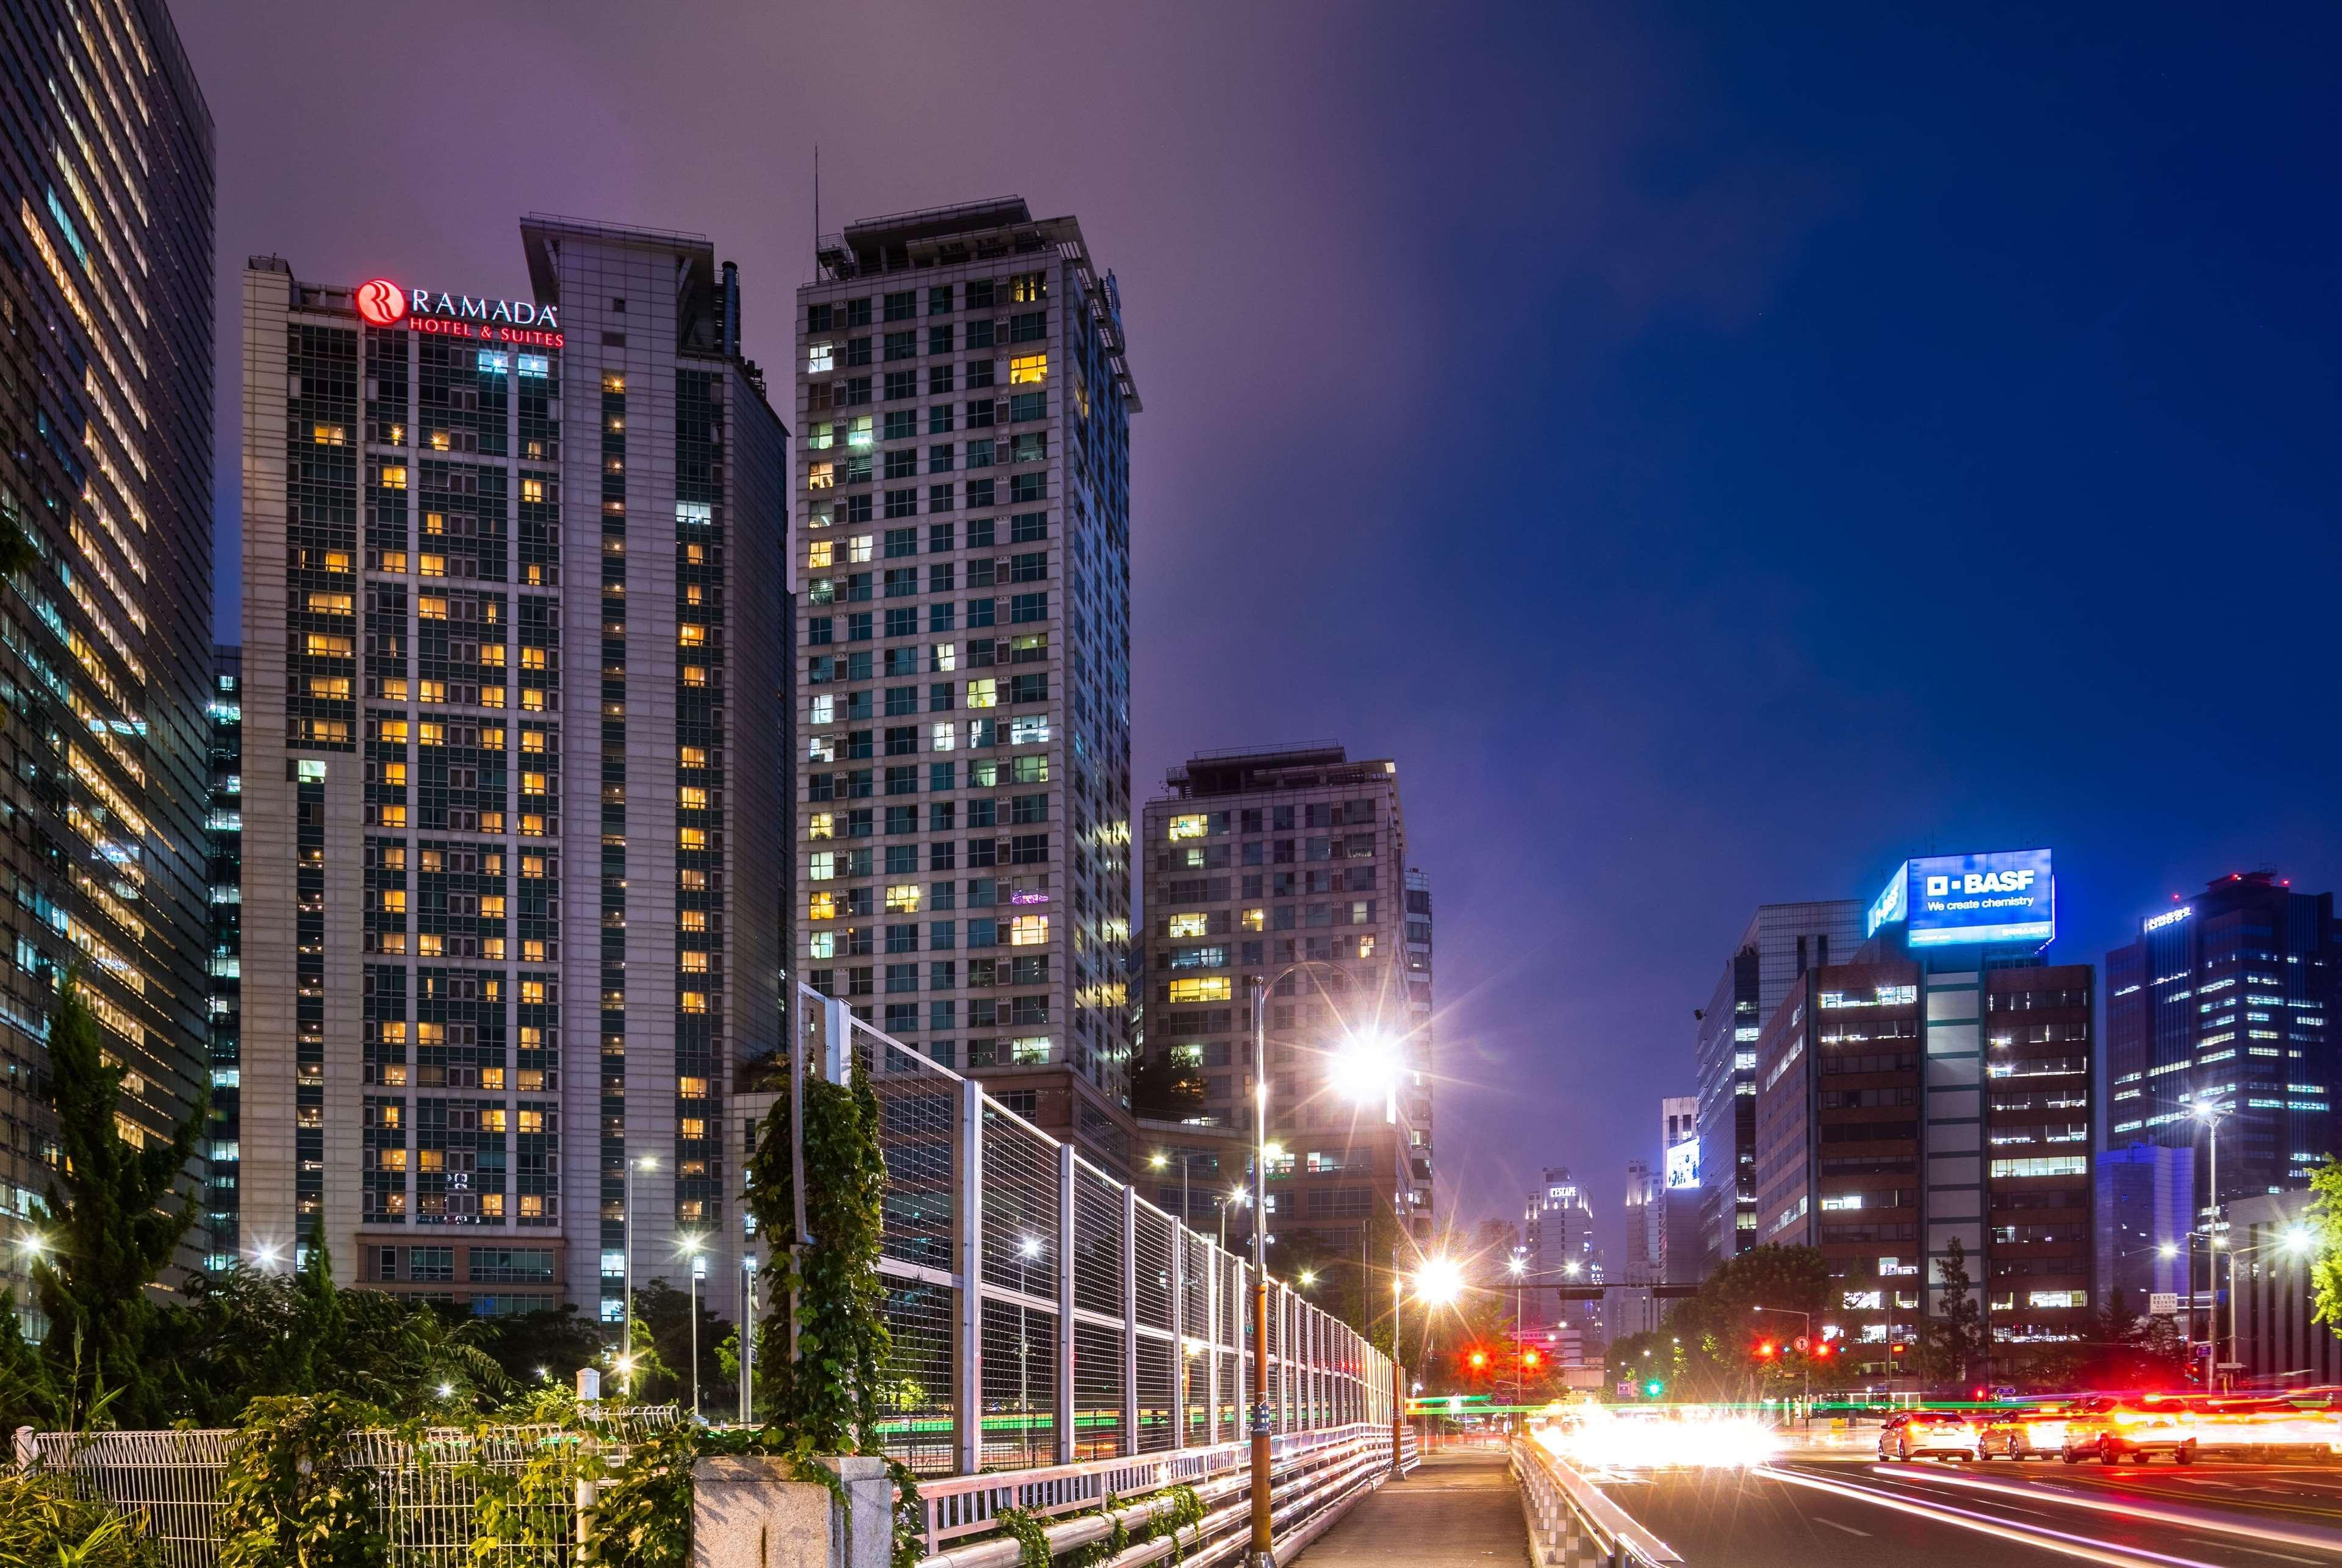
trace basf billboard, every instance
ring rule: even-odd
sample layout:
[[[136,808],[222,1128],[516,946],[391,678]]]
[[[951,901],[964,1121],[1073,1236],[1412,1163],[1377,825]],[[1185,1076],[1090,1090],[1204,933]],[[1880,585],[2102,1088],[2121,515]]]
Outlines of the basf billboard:
[[[1694,1137],[1666,1150],[1665,1179],[1666,1190],[1673,1191],[1697,1189],[1699,1182],[1698,1140]]]
[[[1906,862],[1871,906],[1866,925],[1872,933],[1885,924],[1907,922],[1907,944],[1917,948],[2007,942],[2047,943],[2055,936],[2055,894],[2051,851],[2045,849],[1917,859]]]

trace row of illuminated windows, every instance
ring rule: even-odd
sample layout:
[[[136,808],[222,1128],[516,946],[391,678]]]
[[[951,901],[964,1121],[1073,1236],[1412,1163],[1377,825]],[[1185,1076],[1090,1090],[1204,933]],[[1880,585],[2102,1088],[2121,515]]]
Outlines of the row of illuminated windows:
[[[1044,672],[1007,678],[971,678],[956,695],[953,682],[930,683],[923,700],[919,687],[887,688],[883,694],[883,717],[912,717],[921,711],[944,712],[961,705],[973,710],[997,708],[1003,701],[1017,705],[1046,701],[1049,678]],[[866,690],[844,695],[821,694],[807,698],[807,724],[816,726],[867,719],[874,717],[873,692]],[[931,749],[952,750],[950,744],[938,744]]]
[[[891,480],[916,477],[922,472],[931,475],[989,468],[996,466],[1046,462],[1048,456],[1046,433],[1036,431],[999,439],[976,438],[966,444],[965,453],[952,442],[928,445],[923,467],[916,447],[886,450],[876,476]],[[819,491],[873,481],[873,461],[867,455],[846,457],[841,465],[827,459],[808,461],[806,477],[807,490]]]
[[[1005,727],[999,719],[983,719],[967,721],[964,746],[970,749],[988,749],[1004,742],[1012,746],[1044,745],[1050,739],[1050,720],[1042,714],[1009,718]],[[926,743],[922,747],[917,725],[891,727],[885,731],[883,755],[906,756],[926,751],[948,753],[961,746],[960,732],[952,722],[943,721],[930,725]],[[807,741],[806,760],[820,764],[873,757],[873,738],[869,730],[813,736]],[[1046,698],[1046,688],[1035,696],[1025,696],[1013,685],[1007,695],[1011,702],[1036,701]]]
[[[874,351],[881,362],[897,362],[926,357],[951,356],[964,348],[971,352],[993,349],[999,345],[999,321],[989,318],[964,323],[943,323],[926,327],[924,339],[919,328],[910,327],[838,339],[826,337],[808,339],[804,348],[804,373],[809,377],[833,374],[842,362],[848,368],[873,364]],[[1046,310],[1013,312],[1007,318],[1006,342],[1011,345],[1046,341],[1048,333]]]
[[[927,921],[925,949],[920,946],[920,926],[915,921],[886,925],[883,950],[877,947],[873,928],[855,928],[845,931],[825,930],[809,934],[806,949],[809,957],[819,960],[868,956],[879,950],[890,954],[985,949],[996,946],[1024,947],[1046,946],[1049,940],[1050,917],[1027,913],[1006,918],[974,917],[966,921],[965,941],[957,920]],[[890,912],[905,912],[889,904]]]
[[[867,450],[879,442],[915,441],[921,436],[957,435],[963,417],[967,431],[994,428],[1004,422],[1011,426],[1045,420],[1049,413],[1046,390],[1012,393],[1006,399],[1005,422],[1000,399],[988,397],[968,401],[964,406],[947,402],[929,405],[923,411],[916,408],[888,409],[878,415],[859,415],[808,424],[805,447],[826,452],[843,445],[849,453]],[[1003,460],[1028,461],[1040,459],[1018,457]],[[931,387],[932,391],[952,391],[950,387]],[[1045,436],[1037,442],[1046,452]],[[986,466],[971,461],[969,467]]]

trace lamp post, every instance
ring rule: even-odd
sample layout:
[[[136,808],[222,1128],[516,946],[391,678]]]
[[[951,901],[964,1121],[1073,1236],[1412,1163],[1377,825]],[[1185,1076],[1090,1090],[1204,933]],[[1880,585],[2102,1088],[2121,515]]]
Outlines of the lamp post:
[[[634,1372],[636,1362],[632,1342],[635,1294],[632,1285],[632,1239],[635,1207],[632,1201],[634,1171],[638,1167],[646,1171],[656,1168],[656,1158],[647,1155],[627,1161],[625,1168],[622,1241],[623,1261],[622,1271],[625,1293],[625,1336],[618,1367],[626,1375],[626,1389],[628,1401],[632,1402],[636,1386]]]
[[[704,1249],[704,1239],[696,1235],[685,1237],[678,1247],[686,1259],[689,1279],[689,1311],[692,1403],[695,1422],[701,1417],[697,1311],[697,1297],[701,1254]]]
[[[1429,1307],[1450,1303],[1463,1289],[1460,1270],[1451,1260],[1443,1257],[1427,1260],[1416,1272],[1416,1295]],[[1395,1479],[1400,1473],[1402,1429],[1406,1402],[1397,1390],[1400,1376],[1398,1316],[1397,1303],[1404,1292],[1404,1279],[1394,1273],[1395,1296],[1393,1352],[1395,1402],[1392,1471]]]
[[[2211,1294],[2209,1351],[2214,1364],[2207,1371],[2206,1388],[2209,1392],[2222,1378],[2219,1323],[2219,1200],[2217,1185],[2217,1126],[2227,1112],[2218,1105],[2199,1101],[2191,1109],[2191,1116],[2205,1126],[2208,1149],[2208,1216],[2206,1221],[2208,1286]],[[2230,1328],[2227,1362],[2235,1361],[2234,1262],[2232,1257],[2229,1271],[2230,1295],[2229,1316]]]
[[[1804,1382],[1804,1398],[1800,1419],[1810,1424],[1810,1380],[1812,1313],[1793,1309],[1772,1308],[1757,1305],[1751,1309],[1756,1313],[1772,1312],[1783,1315],[1796,1315],[1800,1317],[1803,1324],[1802,1337],[1807,1340],[1808,1347],[1801,1355]],[[1890,1371],[1891,1367],[1891,1349],[1890,1345]]]

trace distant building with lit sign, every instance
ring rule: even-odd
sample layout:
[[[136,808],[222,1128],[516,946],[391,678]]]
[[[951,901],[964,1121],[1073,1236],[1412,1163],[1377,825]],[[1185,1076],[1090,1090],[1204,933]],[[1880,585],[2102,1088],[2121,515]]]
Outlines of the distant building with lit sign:
[[[2208,1142],[2191,1111],[2200,1102],[2219,1107],[2219,1201],[2248,1194],[2299,1189],[2336,1146],[2335,1095],[2342,1071],[2342,1034],[2335,1017],[2342,1000],[2342,947],[2330,893],[2301,893],[2270,871],[2257,870],[2221,877],[2193,897],[2142,920],[2139,936],[2106,957],[2109,1146],[2144,1141],[2194,1151],[2194,1190],[2210,1202]]]

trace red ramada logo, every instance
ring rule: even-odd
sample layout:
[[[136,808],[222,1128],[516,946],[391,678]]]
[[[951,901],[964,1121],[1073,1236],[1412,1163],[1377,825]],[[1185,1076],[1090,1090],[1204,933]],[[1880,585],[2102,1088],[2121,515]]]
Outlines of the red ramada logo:
[[[368,323],[379,327],[386,327],[405,318],[408,310],[408,298],[399,286],[385,279],[375,278],[363,284],[355,290],[355,304],[358,314]]]

